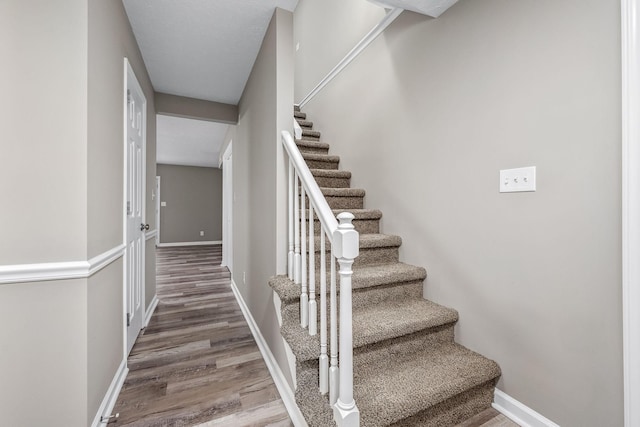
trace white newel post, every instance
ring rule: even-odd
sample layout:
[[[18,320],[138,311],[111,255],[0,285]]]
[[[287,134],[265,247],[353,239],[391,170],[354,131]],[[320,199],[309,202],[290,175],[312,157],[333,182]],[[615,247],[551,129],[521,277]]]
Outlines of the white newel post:
[[[359,411],[353,398],[353,348],[352,325],[352,288],[351,283],[353,262],[359,252],[359,236],[352,223],[354,215],[345,211],[337,216],[339,223],[338,228],[333,235],[333,244],[332,248],[339,263],[340,287],[339,321],[340,325],[339,336],[339,397],[334,407],[334,419],[339,427],[359,427]]]

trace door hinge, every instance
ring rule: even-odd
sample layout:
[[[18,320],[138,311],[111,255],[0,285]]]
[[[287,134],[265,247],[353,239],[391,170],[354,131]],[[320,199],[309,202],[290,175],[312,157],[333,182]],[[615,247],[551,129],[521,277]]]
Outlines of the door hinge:
[[[127,201],[126,207],[127,215],[130,215],[132,211],[131,210],[131,202],[129,201]]]
[[[131,323],[131,314],[129,313],[127,313],[126,317],[127,327],[129,327]]]

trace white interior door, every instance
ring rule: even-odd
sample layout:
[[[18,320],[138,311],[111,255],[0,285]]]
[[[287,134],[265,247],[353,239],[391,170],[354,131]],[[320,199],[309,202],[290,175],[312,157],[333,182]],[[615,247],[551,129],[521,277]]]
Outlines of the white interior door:
[[[125,229],[126,234],[125,283],[126,337],[127,355],[130,351],[143,325],[144,307],[144,287],[145,241],[144,232],[148,227],[144,220],[145,208],[144,204],[145,196],[145,144],[146,100],[139,84],[128,62],[125,59],[126,79],[126,117],[125,121],[126,137],[125,162],[126,166],[125,177],[125,208],[126,212]]]
[[[227,147],[223,155],[223,161],[222,165],[223,171],[223,228],[222,265],[228,267],[232,272],[233,256],[232,219],[233,206],[232,159],[232,142]]]

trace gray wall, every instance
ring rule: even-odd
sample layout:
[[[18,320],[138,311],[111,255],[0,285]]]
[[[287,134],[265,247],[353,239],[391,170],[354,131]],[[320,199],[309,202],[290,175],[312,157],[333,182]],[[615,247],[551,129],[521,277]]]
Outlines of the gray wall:
[[[155,117],[152,88],[121,2],[105,2],[100,0],[30,1],[9,0],[0,3],[0,53],[11,66],[1,69],[0,91],[8,97],[1,107],[0,122],[7,144],[0,144],[0,158],[4,159],[0,172],[0,192],[10,209],[0,209],[0,265],[84,261],[114,248],[123,242],[123,58],[128,56],[147,98],[147,188],[151,189],[155,179]],[[9,425],[87,426],[93,419],[112,379],[123,358],[123,262],[118,259],[87,279],[19,283],[0,285],[0,333],[3,349],[0,353],[0,411],[3,423]],[[147,304],[155,292],[155,275],[146,275]],[[154,245],[147,245],[147,260],[155,257]],[[155,228],[152,208],[148,221]],[[152,206],[148,191],[147,206]]]
[[[353,172],[352,185],[367,189],[366,206],[383,210],[382,232],[402,235],[402,260],[427,267],[425,297],[460,311],[456,332],[459,342],[498,361],[504,372],[498,388],[562,426],[623,425],[622,342],[621,335],[620,2],[612,0],[586,2],[579,0],[544,1],[462,0],[436,20],[406,12],[305,109],[335,153],[341,156],[341,167]],[[336,1],[317,2],[301,0],[295,15],[294,42],[303,37],[300,55],[322,52],[326,37],[339,37],[334,26],[318,27],[317,17],[355,20],[359,17]],[[499,169],[537,165],[538,191],[534,193],[498,194]],[[311,24],[320,30],[311,38],[304,35]],[[297,88],[311,85],[297,72]],[[321,63],[334,61],[329,56],[312,59]]]
[[[222,241],[222,170],[217,168],[157,164],[157,173],[161,178],[161,185],[160,194],[162,202],[166,202],[166,206],[160,208],[160,243],[211,241]],[[200,237],[200,231],[204,231],[205,235]]]
[[[283,161],[279,131],[279,126],[291,127],[293,96],[292,75],[293,69],[292,14],[280,9],[276,9],[239,104],[240,114],[238,124],[226,137],[233,140],[233,182],[235,197],[233,205],[233,278],[239,289],[270,348],[284,372],[289,370],[268,280],[272,276],[285,270],[286,247],[280,239],[287,237],[286,216],[281,210],[286,208],[284,181],[286,170],[282,165]]]

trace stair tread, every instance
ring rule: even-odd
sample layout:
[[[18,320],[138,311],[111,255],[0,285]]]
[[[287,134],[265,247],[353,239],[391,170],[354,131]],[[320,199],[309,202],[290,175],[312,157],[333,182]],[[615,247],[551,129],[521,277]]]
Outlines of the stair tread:
[[[397,354],[385,367],[354,364],[354,396],[362,415],[363,423],[368,426],[385,426],[416,414],[461,393],[496,379],[502,373],[496,362],[453,342],[443,342],[436,346],[427,346],[419,351],[411,353]]]
[[[310,140],[306,139],[302,138],[304,139],[296,139],[295,142],[297,146],[315,148],[320,149],[324,149],[328,150],[330,146],[329,145],[328,143],[320,142],[316,140]]]
[[[302,119],[296,119],[298,123],[301,127],[312,128],[313,126],[313,122],[311,121],[306,120]]]
[[[406,283],[418,281],[422,281],[428,276],[425,268],[399,262],[388,264],[364,265],[354,267],[352,277],[352,289],[363,289],[372,287]],[[289,303],[298,302],[300,297],[300,285],[297,285],[285,276],[276,276],[270,279],[269,283],[284,304]],[[319,277],[319,267],[316,272],[316,276]],[[319,295],[319,286],[317,286],[317,292]]]
[[[334,209],[333,212],[336,216],[343,212],[348,212],[353,214],[356,219],[378,219],[382,218],[382,212],[377,209]]]
[[[414,333],[419,331],[444,325],[454,323],[458,320],[458,313],[454,310],[434,303],[428,300],[416,298],[386,301],[377,304],[363,307],[353,307],[354,348]]]
[[[295,118],[306,119],[306,113],[305,113],[298,111],[294,111],[294,116]]]
[[[305,136],[312,138],[320,138],[321,136],[321,132],[316,130],[306,129],[308,128],[303,128],[302,131],[302,135]]]
[[[325,154],[311,153],[301,153],[303,159],[307,160],[324,161],[324,162],[339,163],[340,157],[338,156]]]
[[[368,234],[359,234],[359,245],[360,249],[367,249],[387,247],[398,247],[402,245],[402,240],[400,236],[375,233],[370,233]],[[316,253],[320,251],[320,235],[315,235],[314,237]],[[327,240],[326,244],[327,250],[332,246]],[[389,264],[382,264],[388,267]]]
[[[339,178],[351,178],[351,172],[348,171],[338,170],[316,169],[310,169],[312,175],[316,177]]]
[[[370,306],[353,308],[353,343],[354,349],[415,333],[453,324],[459,319],[456,311],[421,298],[405,299],[395,301],[386,301]],[[319,351],[319,335],[310,336],[307,330],[299,326],[297,306],[288,316],[283,316],[282,335],[286,339],[298,361],[311,360],[318,357]]]
[[[324,196],[339,197],[364,197],[366,193],[364,189],[352,188],[338,188],[324,187],[320,187],[321,192]],[[348,210],[349,209],[343,209]]]

